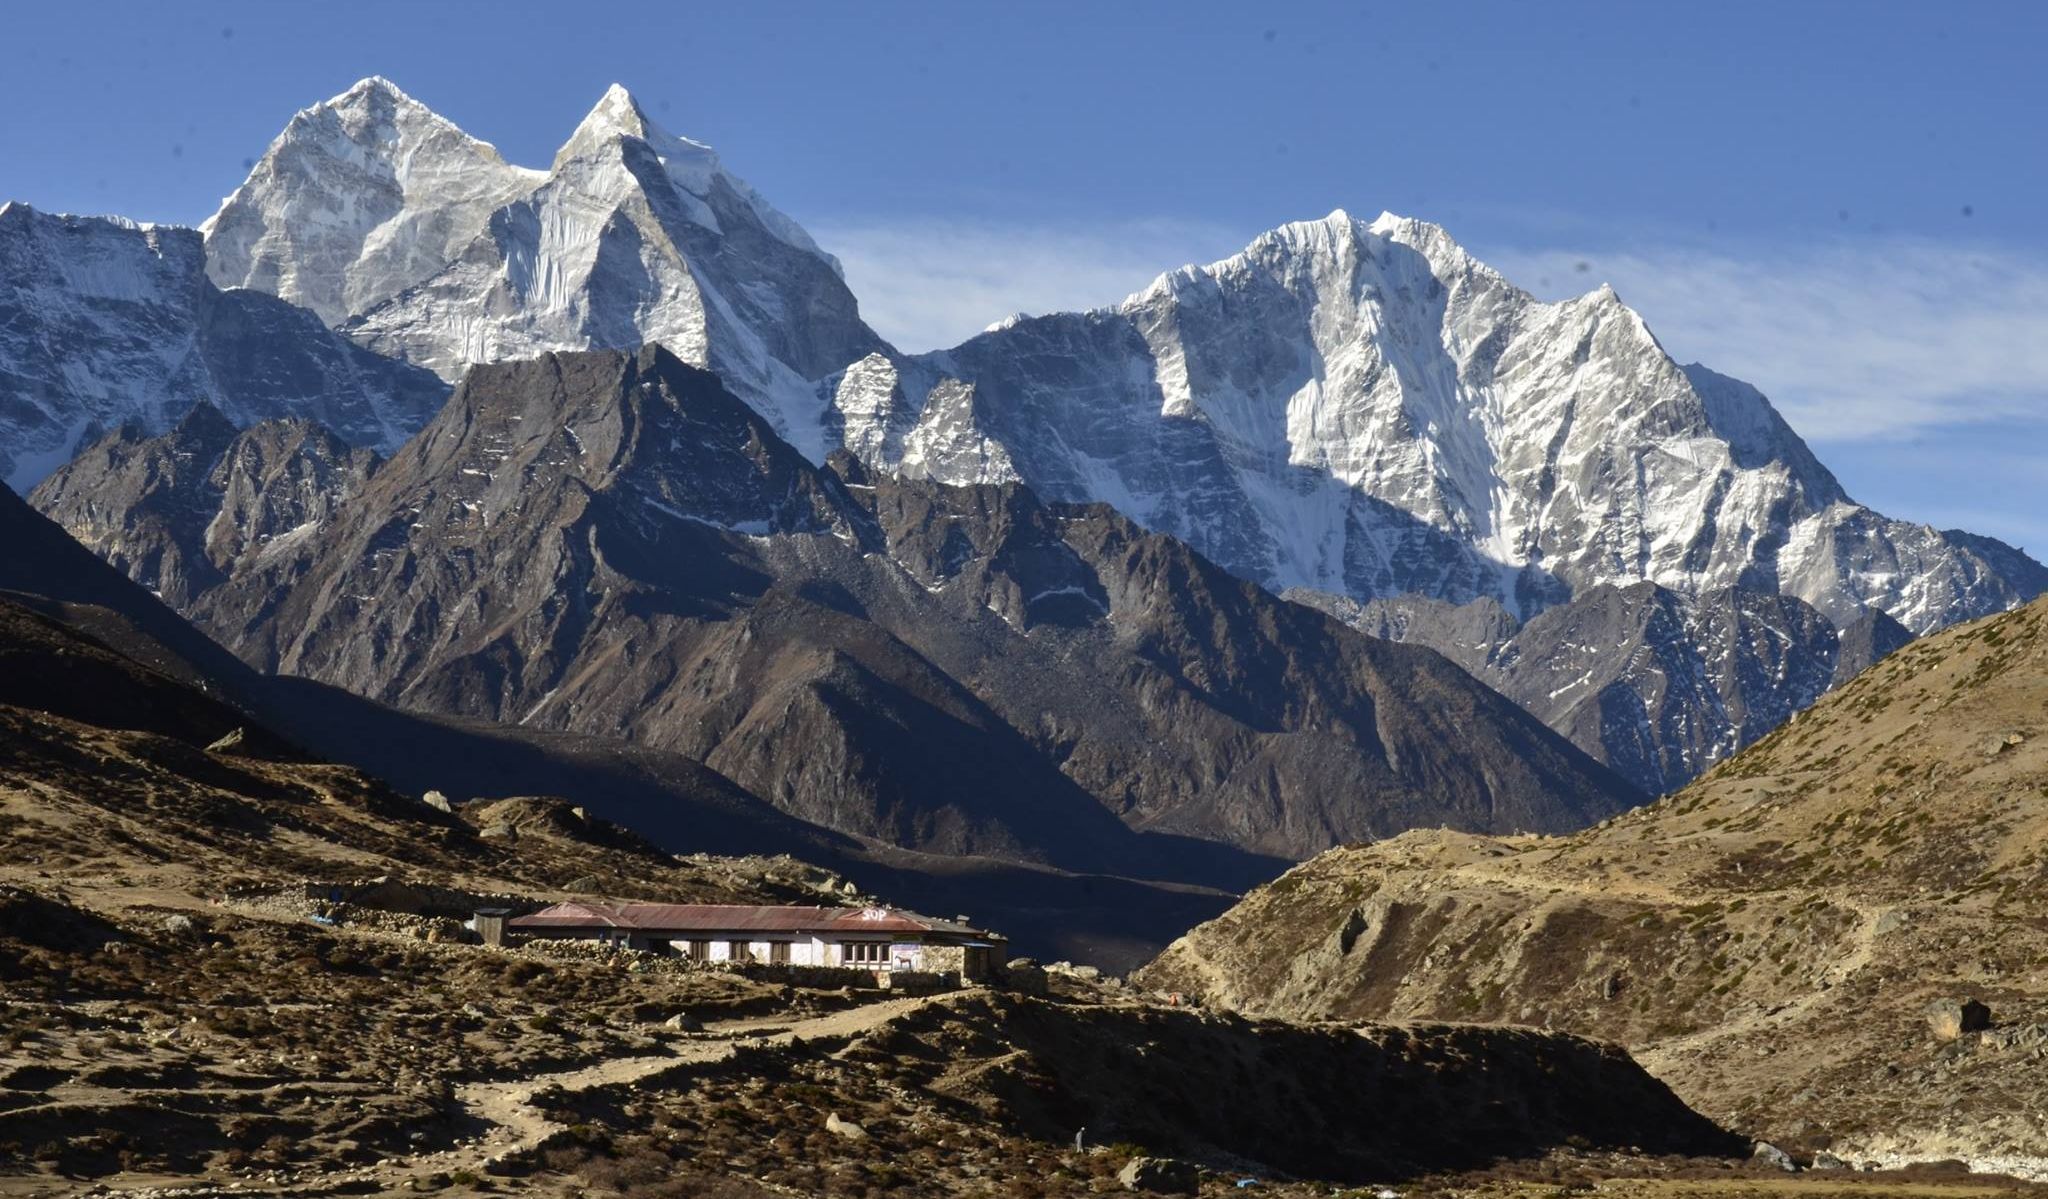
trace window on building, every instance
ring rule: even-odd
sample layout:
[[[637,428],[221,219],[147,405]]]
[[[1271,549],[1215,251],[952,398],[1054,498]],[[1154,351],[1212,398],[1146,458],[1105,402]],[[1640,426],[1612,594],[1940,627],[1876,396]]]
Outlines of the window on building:
[[[709,961],[711,957],[711,943],[706,940],[694,940],[689,942],[688,955],[693,961]]]
[[[729,960],[736,962],[749,962],[753,960],[750,943],[743,941],[731,941],[729,945]]]
[[[886,964],[889,958],[889,947],[887,943],[879,942],[845,942],[842,947],[842,960],[848,965],[879,965]]]
[[[791,959],[791,946],[789,942],[777,941],[770,944],[770,964],[788,964]]]

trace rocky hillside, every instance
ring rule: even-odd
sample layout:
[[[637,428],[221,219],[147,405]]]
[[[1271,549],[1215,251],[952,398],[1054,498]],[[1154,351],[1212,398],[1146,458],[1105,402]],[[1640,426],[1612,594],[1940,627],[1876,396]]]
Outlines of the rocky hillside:
[[[1231,913],[1192,932],[1141,973],[1148,985],[1182,988],[1244,1011],[1305,1017],[1482,1019],[1570,1029],[1622,1039],[1687,1101],[1736,1127],[1848,1155],[1883,1160],[1962,1157],[1991,1166],[2048,1166],[2048,1112],[2035,1079],[2048,1044],[2048,980],[2042,955],[2048,856],[2048,600],[1910,644],[1674,796],[1571,837],[1494,839],[1430,832],[1331,851],[1253,893]],[[1989,1006],[1989,1028],[1962,1032],[1928,1016],[1974,998]]]
[[[438,789],[458,799],[543,794],[630,826],[670,852],[798,855],[925,911],[1010,914],[1005,926],[1019,951],[1125,969],[1146,959],[1183,930],[1224,910],[1233,894],[1209,885],[1153,882],[1063,870],[1011,860],[924,854],[860,840],[793,817],[693,757],[604,737],[401,711],[310,679],[263,675],[230,654],[11,494],[0,487],[0,595],[215,699],[250,725],[273,728],[315,756],[354,767],[414,796]],[[51,684],[24,673],[25,693],[42,701]],[[1262,860],[1207,863],[1217,870],[1267,869]],[[90,693],[98,686],[81,675],[78,685]]]
[[[1316,592],[1292,590],[1286,596],[1333,613],[1368,634],[1435,648],[1652,795],[1671,793],[1716,762],[1772,731],[1827,691],[1912,639],[1909,632],[1883,613],[1871,609],[1843,628],[1796,597],[1734,586],[1690,597],[1650,583],[1595,586],[1523,623],[1491,598],[1456,606],[1414,595],[1364,603]]]
[[[1449,1028],[1299,1028],[1148,1006],[1118,989],[1068,984],[1057,1000],[986,994],[921,999],[765,977],[571,945],[480,947],[461,923],[481,903],[530,907],[571,892],[688,902],[813,903],[840,892],[839,878],[789,859],[678,858],[561,800],[522,798],[454,805],[399,794],[356,769],[316,762],[230,706],[56,620],[0,598],[0,1003],[0,1178],[53,1197],[159,1184],[360,1195],[502,1185],[549,1195],[735,1175],[827,1190],[919,1165],[915,1194],[957,1194],[993,1172],[1033,1180],[1110,1179],[1145,1152],[1181,1158],[1144,1168],[1362,1181],[1575,1153],[1726,1155],[1744,1146],[1687,1108],[1618,1050],[1561,1035]],[[1258,1120],[1173,1100],[1239,1086],[1248,1068],[1265,1092]],[[1406,1120],[1355,1128],[1339,1113],[1398,1092]],[[1081,1124],[1101,1133],[1093,1150],[1065,1150]]]
[[[172,606],[182,609],[281,539],[305,538],[361,487],[381,460],[373,450],[348,446],[324,428],[299,417],[266,421],[242,430],[209,403],[199,402],[167,433],[154,437],[130,423],[90,446],[31,492],[29,501],[122,572]]]
[[[202,626],[258,667],[313,678],[414,710],[616,738],[697,759],[801,819],[898,848],[1036,860],[1079,869],[1251,881],[1252,861],[1229,867],[1227,850],[1299,857],[1344,840],[1437,823],[1488,831],[1568,829],[1624,808],[1635,796],[1561,740],[1432,652],[1366,639],[1326,616],[1280,601],[1104,508],[1051,508],[1017,485],[959,487],[870,476],[847,456],[816,469],[708,374],[651,350],[561,356],[475,371],[439,419],[339,507],[269,541],[226,505],[188,507],[182,538],[258,547],[227,580],[186,603]],[[144,523],[71,500],[129,493],[123,475],[91,459],[39,491],[36,500],[102,553],[119,553],[105,533]],[[177,457],[169,442],[122,451],[141,461]]]

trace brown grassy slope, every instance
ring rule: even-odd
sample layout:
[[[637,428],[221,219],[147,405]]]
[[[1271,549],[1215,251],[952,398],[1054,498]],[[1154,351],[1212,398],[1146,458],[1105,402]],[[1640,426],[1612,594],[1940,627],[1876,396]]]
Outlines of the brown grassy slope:
[[[1226,916],[1194,930],[1141,972],[1141,980],[1254,1012],[1356,1018],[1463,1018],[1547,1025],[1621,1039],[1695,1107],[1756,1132],[1872,1154],[2048,1157],[2048,1090],[2038,1082],[2048,1044],[2048,598],[1910,645],[1674,796],[1571,837],[1490,839],[1427,831],[1325,854],[1251,894]],[[1922,1013],[1929,1001],[1972,995],[1990,1003],[1999,1028],[1949,1045],[1932,1040]]]

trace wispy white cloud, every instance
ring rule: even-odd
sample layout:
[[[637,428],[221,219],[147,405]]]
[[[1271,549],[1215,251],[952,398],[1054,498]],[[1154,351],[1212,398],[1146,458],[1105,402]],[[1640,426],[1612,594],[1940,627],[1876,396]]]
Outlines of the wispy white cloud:
[[[1805,437],[1827,441],[1901,437],[1952,426],[2042,415],[2048,401],[2048,259],[1897,237],[1872,244],[1719,253],[1688,248],[1608,250],[1572,248],[1492,253],[1491,260],[1506,276],[1548,298],[1572,294],[1609,281],[1674,355],[1749,381],[1764,391]]]
[[[925,220],[813,225],[812,232],[842,263],[868,323],[903,350],[918,351],[955,345],[1011,314],[1083,310],[1112,304],[1149,284],[1157,275],[1189,262],[1216,260],[1240,249],[1254,231],[1233,231],[1205,223],[1169,220],[1137,221],[1083,228],[932,219]]]

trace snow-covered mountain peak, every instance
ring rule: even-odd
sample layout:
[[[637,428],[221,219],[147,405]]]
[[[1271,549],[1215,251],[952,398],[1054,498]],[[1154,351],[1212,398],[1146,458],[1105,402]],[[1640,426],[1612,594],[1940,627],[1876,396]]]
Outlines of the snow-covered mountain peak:
[[[290,130],[211,230],[217,277],[312,305],[355,342],[456,381],[474,364],[531,358],[550,351],[663,345],[690,363],[710,367],[808,454],[825,454],[816,382],[881,346],[863,323],[838,265],[798,226],[727,169],[711,146],[663,130],[633,93],[616,84],[605,91],[543,172],[506,165],[491,148],[432,115],[348,124],[343,109],[394,109],[398,102],[377,88],[317,116],[338,132],[323,140]]]
[[[253,287],[309,308],[333,326],[434,273],[480,232],[491,211],[538,186],[543,174],[509,165],[492,145],[472,137],[382,77],[370,77],[336,96],[298,112],[219,211],[201,227],[207,242],[208,274],[219,287]]]
[[[669,138],[647,116],[639,103],[624,86],[614,82],[586,115],[556,154],[554,162],[558,171],[565,162],[598,153],[617,138],[634,138],[659,141]],[[717,158],[707,145],[688,143],[709,158],[715,168]]]
[[[331,106],[365,97],[380,96],[407,103],[418,104],[391,80],[381,75],[372,75],[363,78],[341,93],[323,103]]]
[[[553,171],[558,176],[592,160],[610,161],[628,141],[642,144],[657,157],[665,173],[690,199],[683,204],[688,219],[722,234],[713,195],[723,187],[744,203],[765,230],[787,245],[820,258],[843,275],[838,259],[824,252],[800,225],[768,203],[755,189],[725,168],[713,146],[670,132],[651,118],[642,104],[623,86],[614,82],[586,116],[555,156]]]
[[[1543,303],[1476,259],[1439,225],[1386,212],[1365,223],[1340,210],[1266,232],[1229,259],[1172,271],[1112,308],[1012,322],[895,370],[848,371],[835,401],[843,442],[875,467],[916,471],[947,482],[978,482],[999,456],[1007,473],[1060,500],[1103,500],[1257,581],[1369,598],[1414,593],[1459,603],[1486,598],[1524,619],[1591,587],[1652,582],[1686,596],[1733,585],[1797,596],[1844,622],[1873,606],[1917,630],[2003,607],[2040,589],[2048,576],[2016,552],[1886,521],[1847,501],[1839,485],[1755,388],[1673,362],[1639,315],[1608,285],[1563,302]]]

